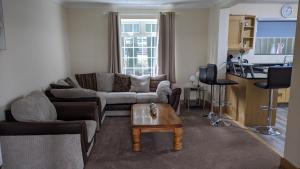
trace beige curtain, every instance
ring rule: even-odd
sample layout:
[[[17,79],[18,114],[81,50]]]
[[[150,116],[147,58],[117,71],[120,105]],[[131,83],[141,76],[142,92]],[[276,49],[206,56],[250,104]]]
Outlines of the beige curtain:
[[[120,51],[119,32],[119,26],[118,13],[116,12],[111,12],[109,13],[108,24],[108,36],[109,44],[108,48],[109,66],[109,72],[114,73],[121,73],[121,60]]]
[[[164,13],[160,13],[159,30],[159,49],[158,56],[159,74],[167,74],[168,76],[168,80],[169,80],[173,83],[177,82],[176,81],[175,76],[175,13],[173,12],[168,12]]]

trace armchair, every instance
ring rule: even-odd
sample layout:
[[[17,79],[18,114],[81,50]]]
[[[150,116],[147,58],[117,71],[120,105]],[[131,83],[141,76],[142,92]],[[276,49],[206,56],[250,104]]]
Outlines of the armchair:
[[[91,151],[94,145],[97,125],[95,117],[95,113],[97,113],[97,105],[92,102],[67,103],[61,102],[54,103],[57,113],[57,121],[51,122],[19,122],[14,119],[10,111],[6,111],[6,121],[0,123],[0,141],[2,146],[3,160],[3,167],[8,168],[22,169],[25,168],[41,168],[50,169],[54,168],[69,169],[82,169],[87,161]]]

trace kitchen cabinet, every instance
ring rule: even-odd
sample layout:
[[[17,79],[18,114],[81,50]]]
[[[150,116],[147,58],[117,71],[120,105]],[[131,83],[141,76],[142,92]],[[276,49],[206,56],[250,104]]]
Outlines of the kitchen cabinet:
[[[239,50],[243,48],[250,49],[252,49],[254,44],[255,27],[256,23],[256,18],[255,16],[245,15],[231,15],[229,19],[229,23],[228,42],[228,49],[231,50]]]

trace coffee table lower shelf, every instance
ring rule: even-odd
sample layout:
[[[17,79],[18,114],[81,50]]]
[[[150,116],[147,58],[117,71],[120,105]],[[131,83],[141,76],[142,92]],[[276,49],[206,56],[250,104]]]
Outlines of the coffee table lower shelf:
[[[175,151],[179,151],[182,149],[183,145],[182,146],[183,129],[182,127],[170,128],[156,128],[158,127],[152,128],[146,128],[136,127],[132,127],[132,148],[133,152],[140,152],[141,150],[141,135],[142,133],[157,132],[173,132],[174,134],[174,149]]]

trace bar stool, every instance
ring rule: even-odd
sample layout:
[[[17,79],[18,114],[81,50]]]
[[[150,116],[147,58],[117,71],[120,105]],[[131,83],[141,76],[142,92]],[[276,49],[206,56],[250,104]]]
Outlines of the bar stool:
[[[293,67],[283,67],[275,66],[273,67],[269,67],[268,71],[268,75],[267,82],[261,82],[255,83],[255,87],[256,86],[260,88],[269,90],[269,102],[266,110],[268,111],[267,124],[267,126],[259,126],[255,127],[255,131],[262,134],[267,135],[271,135],[275,136],[280,134],[279,130],[273,127],[272,124],[272,110],[276,110],[276,107],[273,107],[273,101],[274,89],[277,89],[286,88],[290,87],[292,68]]]
[[[199,80],[200,82],[205,84],[210,85],[211,89],[211,98],[210,103],[211,101],[210,112],[206,115],[204,115],[204,117],[207,116],[207,117],[210,121],[211,120],[215,113],[213,111],[213,103],[214,89],[214,85],[213,81],[209,80],[208,77],[207,67],[200,67],[199,70]],[[212,72],[209,72],[209,76],[215,76],[210,73]]]
[[[224,86],[233,85],[239,84],[237,82],[227,79],[217,79],[217,66],[214,64],[208,64],[207,67],[207,79],[213,83],[215,85],[219,86],[219,99],[218,103],[219,109],[219,116],[211,120],[211,125],[216,127],[223,126],[229,126],[232,124],[228,122],[227,121],[227,120],[223,118],[222,107],[226,105],[225,102],[225,100],[222,100],[222,95]]]

